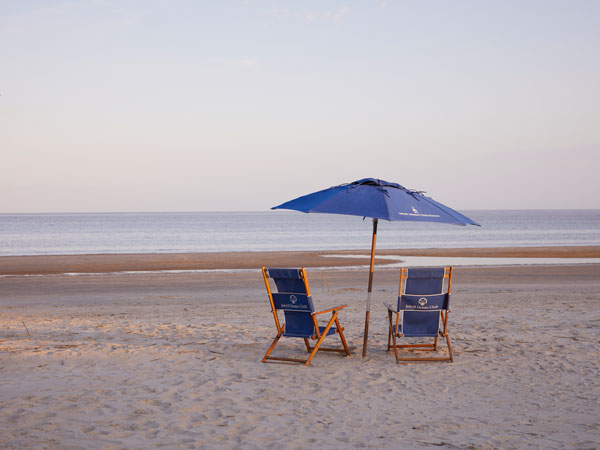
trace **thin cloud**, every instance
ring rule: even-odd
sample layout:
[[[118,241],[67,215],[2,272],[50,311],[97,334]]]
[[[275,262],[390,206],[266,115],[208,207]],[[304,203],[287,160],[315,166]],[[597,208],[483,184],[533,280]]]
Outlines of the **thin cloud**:
[[[241,67],[248,68],[254,68],[258,66],[258,60],[255,58],[248,57],[244,57],[239,60],[239,64]]]
[[[349,11],[351,9],[346,5],[345,5],[336,11],[305,11],[282,9],[275,9],[265,10],[263,14],[275,19],[284,19],[293,18],[305,21],[315,21],[319,20],[326,21],[331,21],[335,23],[339,23]]]
[[[341,21],[346,14],[348,13],[349,9],[350,8],[346,5],[344,5],[339,11],[332,16],[335,23],[336,22],[337,23]]]

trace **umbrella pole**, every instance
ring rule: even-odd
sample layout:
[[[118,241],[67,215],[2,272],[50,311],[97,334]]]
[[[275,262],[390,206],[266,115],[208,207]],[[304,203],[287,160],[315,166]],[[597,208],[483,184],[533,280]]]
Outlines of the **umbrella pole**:
[[[370,269],[368,287],[368,294],[366,311],[364,331],[363,348],[362,356],[366,357],[367,352],[367,348],[368,334],[370,314],[371,298],[373,280],[374,270],[374,262],[376,242],[376,238],[378,222],[378,218],[373,218],[373,226],[372,245],[371,252]]]

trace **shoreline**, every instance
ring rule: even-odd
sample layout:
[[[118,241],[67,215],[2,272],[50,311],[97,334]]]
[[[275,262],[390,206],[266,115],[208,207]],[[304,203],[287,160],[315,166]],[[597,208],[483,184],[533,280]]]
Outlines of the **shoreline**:
[[[13,275],[101,274],[106,273],[138,272],[232,270],[256,269],[265,266],[303,266],[308,268],[325,267],[355,267],[369,264],[370,250],[357,250],[238,252],[204,253],[164,253],[53,255],[0,256],[0,276]],[[566,246],[562,247],[518,247],[472,248],[386,249],[376,250],[376,264],[389,264],[398,263],[398,257],[420,256],[424,257],[523,258],[600,258],[600,246]]]

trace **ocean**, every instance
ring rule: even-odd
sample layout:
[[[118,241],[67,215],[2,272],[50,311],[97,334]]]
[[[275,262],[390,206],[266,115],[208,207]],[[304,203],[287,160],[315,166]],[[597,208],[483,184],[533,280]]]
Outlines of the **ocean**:
[[[71,254],[214,252],[367,249],[371,246],[372,220],[358,217],[323,214],[306,214],[290,211],[267,211],[261,212],[137,213],[41,214],[0,214],[0,255],[48,255]],[[458,226],[441,224],[379,221],[377,248],[431,248],[590,245],[600,245],[600,210],[486,210],[462,212],[483,226]]]

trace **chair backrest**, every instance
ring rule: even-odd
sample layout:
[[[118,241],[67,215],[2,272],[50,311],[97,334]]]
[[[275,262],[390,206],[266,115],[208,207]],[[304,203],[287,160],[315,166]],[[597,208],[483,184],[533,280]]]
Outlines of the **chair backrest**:
[[[443,267],[439,268],[402,268],[398,301],[398,310],[403,312],[402,329],[405,336],[438,336],[440,311],[448,310],[451,291],[452,267]],[[445,290],[445,279],[449,279]]]
[[[315,311],[305,270],[304,268],[297,269],[283,268],[263,268],[263,274],[269,295],[273,312],[278,330],[281,328],[276,311],[283,310],[285,319],[285,331],[284,335],[288,336],[305,337],[309,337],[315,334],[315,323],[312,315]],[[272,292],[268,279],[273,279],[278,292]]]

